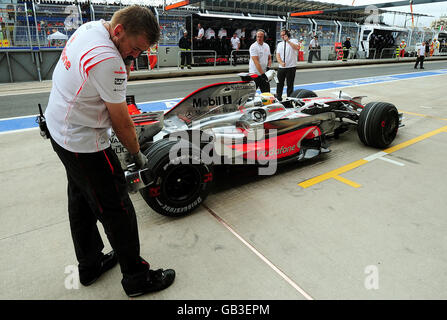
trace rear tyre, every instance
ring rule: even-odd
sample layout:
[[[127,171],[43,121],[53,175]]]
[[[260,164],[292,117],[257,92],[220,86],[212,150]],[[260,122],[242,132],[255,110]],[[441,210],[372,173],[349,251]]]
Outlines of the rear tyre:
[[[145,153],[148,158],[149,162],[148,166],[152,173],[154,183],[140,190],[142,197],[151,208],[162,215],[176,217],[186,215],[201,205],[208,195],[213,178],[213,166],[202,163],[200,149],[189,142],[182,141],[182,148],[175,152],[170,152],[171,150],[177,150],[177,141],[171,141],[164,139],[154,143]]]
[[[384,148],[390,145],[396,137],[399,125],[399,118],[397,109],[393,104],[382,102],[372,102],[365,105],[364,109],[360,113],[357,129],[360,140],[366,145],[378,148]]]
[[[317,94],[314,92],[310,90],[304,89],[297,89],[292,92],[291,97],[298,98],[310,98],[317,97]]]

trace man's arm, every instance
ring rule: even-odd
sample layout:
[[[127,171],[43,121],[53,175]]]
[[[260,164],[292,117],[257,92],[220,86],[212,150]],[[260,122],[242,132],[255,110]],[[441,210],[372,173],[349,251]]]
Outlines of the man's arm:
[[[283,61],[282,60],[280,56],[279,52],[276,53],[276,58],[279,64],[283,67],[285,67],[285,62]]]
[[[112,103],[104,102],[107,108],[112,122],[112,127],[119,140],[128,151],[133,155],[139,152],[140,148],[138,141],[134,124],[128,112],[127,106],[126,102],[118,103]]]
[[[294,50],[298,51],[299,49],[299,44],[294,42],[289,39],[288,38],[286,42],[294,49],[292,50]]]

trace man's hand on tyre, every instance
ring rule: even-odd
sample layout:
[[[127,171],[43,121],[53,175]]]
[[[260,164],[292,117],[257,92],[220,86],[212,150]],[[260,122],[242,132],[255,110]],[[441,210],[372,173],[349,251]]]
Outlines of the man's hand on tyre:
[[[133,155],[132,154],[132,159],[137,167],[138,169],[142,169],[146,168],[148,164],[148,160],[146,156],[140,151],[139,152]]]

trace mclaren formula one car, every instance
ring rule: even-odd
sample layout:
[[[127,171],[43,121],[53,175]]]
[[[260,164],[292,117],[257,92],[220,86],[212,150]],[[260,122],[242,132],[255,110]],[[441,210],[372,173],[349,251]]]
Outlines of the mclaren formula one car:
[[[231,165],[244,164],[259,166],[259,174],[274,174],[277,165],[286,162],[307,160],[329,151],[328,138],[335,137],[348,130],[350,126],[357,126],[358,137],[365,145],[380,148],[388,147],[395,138],[402,121],[402,116],[393,104],[382,102],[370,102],[364,105],[361,97],[351,97],[342,92],[336,93],[334,97],[318,97],[314,92],[304,89],[296,89],[291,96],[280,101],[270,93],[257,94],[252,74],[239,74],[241,81],[217,83],[203,87],[190,94],[167,112],[141,112],[136,106],[134,96],[128,96],[128,110],[135,124],[142,152],[148,157],[149,165],[145,169],[137,170],[132,162],[130,155],[115,136],[111,136],[111,145],[118,157],[125,172],[130,193],[139,192],[150,207],[158,213],[168,216],[181,216],[193,211],[205,200],[210,190],[213,179],[213,167],[220,164]],[[272,69],[267,73],[269,81],[276,76]]]

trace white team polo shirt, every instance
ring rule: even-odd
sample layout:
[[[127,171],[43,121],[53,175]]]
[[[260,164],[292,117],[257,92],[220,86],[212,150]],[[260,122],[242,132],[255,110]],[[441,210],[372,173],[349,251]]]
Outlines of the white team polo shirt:
[[[203,28],[200,28],[198,32],[198,36],[196,36],[200,39],[201,39],[205,36],[204,35],[205,32]]]
[[[237,36],[236,38],[232,37],[231,40],[232,48],[235,50],[237,50],[239,46],[240,42],[239,38]]]
[[[295,67],[297,66],[298,54],[298,50],[294,50],[291,46],[291,45],[287,43],[286,45],[285,54],[285,59],[284,56],[284,47],[285,41],[282,41],[278,43],[276,51],[279,54],[282,61],[285,62],[285,67],[279,66],[279,68],[286,68]],[[293,42],[294,44],[298,44],[298,41],[295,39],[290,39],[290,42]]]
[[[52,87],[47,108],[45,112],[48,128],[53,139],[62,147],[72,152],[89,153],[103,150],[110,146],[109,140],[111,133],[111,121],[109,113],[104,102],[115,103],[123,103],[126,99],[127,73],[122,57],[110,38],[109,33],[103,25],[102,20],[87,23],[80,26],[70,38],[62,53],[53,73]]]
[[[268,65],[269,58],[270,52],[270,48],[268,44],[264,42],[262,46],[256,41],[251,45],[249,50],[250,54],[249,71],[249,73],[254,73],[260,75],[261,75],[257,69],[255,64],[252,58],[251,57],[255,56],[259,57],[259,61],[262,69],[265,72]]]
[[[226,37],[227,36],[227,32],[226,29],[223,29],[221,28],[218,33],[218,37],[221,39],[222,37]]]

